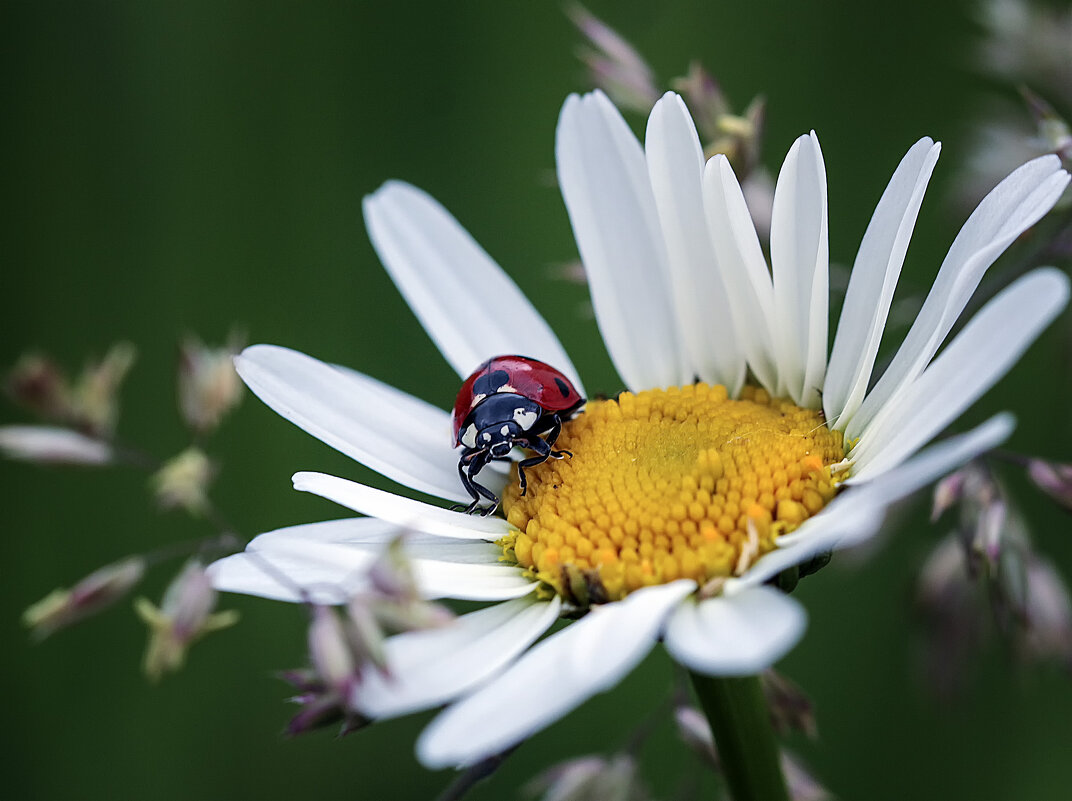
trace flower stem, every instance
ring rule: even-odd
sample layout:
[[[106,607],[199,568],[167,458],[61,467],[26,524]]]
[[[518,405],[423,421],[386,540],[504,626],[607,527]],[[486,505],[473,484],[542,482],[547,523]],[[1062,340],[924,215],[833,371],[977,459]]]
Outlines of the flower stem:
[[[710,677],[692,673],[691,677],[714,737],[723,774],[734,801],[788,801],[788,794],[780,765],[780,754],[771,723],[766,702],[758,676],[740,677]]]

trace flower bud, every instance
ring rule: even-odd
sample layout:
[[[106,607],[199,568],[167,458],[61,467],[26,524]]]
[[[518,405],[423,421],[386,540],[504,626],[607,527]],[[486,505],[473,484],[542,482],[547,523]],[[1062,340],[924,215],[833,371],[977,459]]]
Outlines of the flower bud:
[[[454,613],[443,604],[419,600],[401,603],[388,601],[381,601],[373,603],[372,610],[381,630],[388,632],[400,632],[440,627],[448,624],[455,619]]]
[[[342,722],[345,717],[345,710],[334,695],[311,695],[296,697],[290,700],[301,705],[301,710],[290,719],[285,733],[289,736],[295,736],[313,731]]]
[[[338,614],[332,606],[315,605],[312,611],[313,616],[308,633],[308,644],[313,667],[328,691],[343,699],[348,698],[351,690],[358,682],[360,664],[355,654],[351,638]]]
[[[981,643],[985,630],[983,612],[980,605],[982,594],[976,584],[976,574],[971,572],[963,540],[955,533],[942,539],[925,562],[917,586],[916,601],[926,633],[923,657],[928,678],[935,692],[942,696],[950,696],[960,689],[971,657]]]
[[[543,801],[642,801],[650,796],[639,780],[635,760],[627,754],[618,754],[608,758],[597,756],[586,756],[566,761],[552,767],[531,781],[525,788],[526,793]]]
[[[1058,503],[1067,509],[1072,510],[1072,464],[1050,462],[1039,459],[1032,459],[1028,461],[1027,472],[1033,483]]]
[[[773,215],[773,205],[775,184],[770,174],[765,168],[757,166],[749,172],[747,176],[741,179],[741,187],[750,216],[762,241],[769,241]]]
[[[408,600],[418,597],[418,590],[409,560],[404,549],[404,537],[397,537],[384,549],[369,569],[368,576],[374,590],[387,598],[398,600]]]
[[[1040,142],[1048,150],[1058,155],[1067,167],[1072,159],[1072,132],[1068,123],[1055,109],[1051,104],[1027,87],[1020,85],[1019,90],[1036,124]],[[1067,49],[1069,55],[1072,55],[1072,44]]]
[[[710,141],[722,135],[719,120],[730,112],[730,106],[717,81],[700,62],[695,60],[690,63],[687,74],[672,81],[672,87],[684,96],[697,127],[698,132],[703,141]]]
[[[394,633],[438,626],[450,621],[455,616],[445,607],[421,599],[416,577],[404,546],[404,537],[397,537],[386,547],[369,569],[368,575],[374,594],[357,596],[352,600],[349,607],[351,620],[361,650],[371,646],[377,635],[381,640],[384,631]],[[373,626],[378,634],[373,635]]]
[[[34,354],[25,355],[6,376],[4,382],[6,393],[16,402],[48,421],[68,425],[94,437],[107,439],[113,433],[118,416],[118,391],[135,358],[136,351],[130,343],[116,343],[100,361],[87,363],[77,382],[71,382],[55,363],[46,357]]]
[[[384,649],[384,634],[376,614],[364,598],[354,597],[347,606],[348,620],[344,623],[357,664],[370,663],[386,674],[389,670]]]
[[[942,607],[948,598],[951,587],[964,583],[967,578],[964,550],[961,541],[953,536],[946,536],[932,551],[921,570],[917,588],[917,601],[927,607]]]
[[[700,711],[692,706],[683,705],[675,708],[674,714],[679,736],[694,753],[716,771],[722,772],[717,749],[708,721]],[[827,801],[833,797],[811,774],[800,759],[786,749],[780,749],[779,761],[791,801]]]
[[[59,630],[103,610],[127,594],[142,578],[146,564],[142,557],[132,556],[101,568],[85,577],[69,590],[58,589],[27,609],[23,615],[23,623],[31,629],[35,638],[42,639]]]
[[[1034,659],[1054,659],[1072,668],[1072,605],[1067,588],[1060,575],[1048,560],[1037,557],[1029,561],[1026,578],[1026,628],[1022,648],[1025,655]]]
[[[113,461],[115,454],[113,449],[109,444],[69,429],[47,426],[13,425],[0,427],[0,451],[9,458],[41,464],[57,464],[91,466],[107,465]]]
[[[208,487],[216,473],[215,467],[204,452],[195,447],[190,447],[165,463],[151,478],[151,484],[158,503],[164,509],[180,508],[193,515],[199,515],[205,512],[209,505],[207,494]]]
[[[50,359],[42,355],[29,353],[22,356],[4,378],[4,391],[16,403],[46,420],[56,422],[68,422],[71,418],[71,391],[66,378],[58,366]]]
[[[289,722],[285,732],[289,736],[295,736],[329,726],[341,723],[340,736],[347,734],[367,724],[369,720],[349,709],[337,693],[327,687],[315,670],[302,669],[282,672],[279,676],[297,689],[300,694],[287,700],[302,706],[299,711]]]
[[[717,752],[715,748],[714,740],[708,722],[701,712],[693,706],[681,705],[674,708],[674,717],[679,737],[692,752],[714,769],[720,770]]]
[[[582,261],[578,258],[570,261],[556,263],[549,266],[547,271],[550,278],[581,286],[586,286],[588,282],[587,274]]]
[[[277,677],[288,683],[302,694],[318,693],[323,691],[324,687],[323,683],[313,668],[301,668],[277,672]]]
[[[801,687],[773,669],[766,669],[760,676],[762,688],[770,711],[772,725],[777,733],[784,734],[793,731],[801,732],[811,738],[817,737],[817,727],[812,703]]]
[[[985,34],[979,54],[979,65],[985,72],[1011,82],[1041,85],[1049,92],[1067,101],[1072,100],[1072,89],[1068,84],[1068,67],[1072,46],[1072,11],[1064,4],[1050,4],[1019,1],[1010,2],[991,2],[981,4],[979,17]]]
[[[652,69],[638,52],[618,33],[577,3],[567,8],[567,13],[590,46],[581,50],[579,54],[581,60],[588,68],[591,83],[606,92],[616,106],[645,114],[649,112],[661,94],[655,84]]]
[[[766,113],[766,101],[760,96],[754,97],[743,113],[735,113],[717,81],[698,61],[692,61],[687,74],[670,82],[672,87],[684,96],[697,127],[706,159],[720,153],[727,157],[740,181],[750,209],[755,217],[755,210],[749,197],[748,179],[763,172],[758,170]],[[769,185],[770,202],[768,206],[773,204],[773,183],[767,174],[764,184]]]
[[[204,434],[216,428],[224,416],[241,401],[243,385],[233,366],[233,359],[242,349],[241,339],[233,335],[227,345],[217,348],[208,348],[196,337],[188,337],[181,343],[178,376],[179,409],[185,422],[196,434]]]
[[[987,577],[990,584],[991,610],[1002,634],[1011,634],[1023,629],[1026,623],[1028,596],[1028,562],[1035,558],[1027,541],[1017,538],[1014,545],[1005,547],[1001,550],[994,574]],[[1020,524],[1017,518],[1013,526]]]
[[[1002,552],[1009,540],[1016,540],[1019,535],[1004,493],[988,469],[980,462],[973,462],[959,472],[960,487],[955,489],[959,492],[960,510],[958,532],[969,560],[968,566],[973,576],[981,570],[992,577],[999,572]]]
[[[238,621],[238,613],[234,610],[212,613],[218,596],[203,566],[196,560],[190,560],[167,588],[159,608],[153,605],[148,599],[140,598],[135,601],[135,610],[150,628],[150,637],[144,660],[144,669],[149,678],[156,681],[166,672],[176,672],[184,664],[186,653],[193,643],[207,634],[230,626]]]
[[[108,436],[114,431],[119,411],[118,393],[122,383],[136,359],[136,349],[131,343],[120,342],[112,346],[100,362],[88,364],[73,389],[73,414],[77,425],[91,433]]]
[[[997,565],[1002,553],[1008,517],[1008,509],[1006,503],[999,498],[981,507],[972,536],[973,551],[980,555],[992,566]]]
[[[931,522],[937,521],[943,513],[956,505],[961,499],[965,482],[965,473],[959,470],[946,476],[936,483],[933,494],[931,517]]]
[[[791,801],[829,801],[835,797],[822,785],[815,778],[799,757],[785,749],[781,750],[781,767]]]

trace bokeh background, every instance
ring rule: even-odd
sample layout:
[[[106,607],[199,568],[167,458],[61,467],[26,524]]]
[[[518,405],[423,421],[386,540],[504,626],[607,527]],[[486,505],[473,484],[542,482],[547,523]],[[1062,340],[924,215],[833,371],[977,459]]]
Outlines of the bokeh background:
[[[390,177],[410,180],[440,198],[505,268],[555,327],[593,391],[620,388],[585,306],[585,288],[553,278],[555,265],[576,257],[568,222],[553,182],[553,131],[564,96],[587,86],[575,52],[581,40],[557,3],[190,2],[7,2],[0,11],[4,195],[0,364],[10,365],[29,347],[44,349],[72,369],[122,338],[137,344],[141,357],[123,392],[122,436],[167,457],[189,442],[176,410],[173,378],[179,337],[189,331],[218,342],[238,323],[253,341],[283,344],[355,367],[446,407],[459,381],[422,332],[377,262],[361,223],[360,199]],[[26,605],[117,557],[212,532],[208,524],[155,509],[140,472],[44,469],[0,462],[4,529],[0,545],[0,635],[3,639],[5,797],[29,799],[432,798],[451,778],[417,766],[412,741],[429,714],[388,722],[340,740],[326,732],[286,741],[287,689],[271,673],[303,663],[305,619],[301,609],[235,596],[223,601],[244,614],[241,625],[194,648],[186,671],[152,687],[139,672],[145,634],[128,603],[37,646],[18,620]],[[924,291],[965,213],[953,201],[979,117],[1002,89],[977,75],[972,59],[981,31],[970,3],[608,2],[590,5],[644,51],[664,82],[701,58],[740,107],[759,92],[769,99],[766,163],[775,170],[795,135],[817,129],[829,172],[831,257],[848,264],[887,177],[908,145],[926,133],[946,143],[901,280],[905,293]],[[1057,668],[1019,669],[998,646],[982,652],[956,699],[937,701],[920,669],[920,631],[910,606],[915,572],[941,531],[927,525],[923,499],[903,511],[869,558],[843,558],[798,590],[812,616],[809,634],[780,667],[808,690],[817,707],[819,740],[791,742],[839,798],[1053,799],[1063,794],[1072,739],[1072,680]],[[245,533],[341,515],[332,504],[290,491],[291,472],[315,468],[386,486],[386,481],[321,445],[249,397],[208,446],[224,467],[213,497]],[[658,648],[639,671],[520,749],[474,799],[514,799],[523,783],[557,759],[621,747],[630,729],[660,706],[673,679],[670,661]],[[964,417],[962,428],[1006,407],[1019,413],[1018,450],[1068,460],[1072,455],[1067,312],[1005,381]],[[643,774],[661,797],[672,797],[697,769],[664,722],[645,746]],[[1015,480],[1040,547],[1072,576],[1070,520]],[[143,589],[156,599],[171,574],[154,572]],[[4,404],[0,422],[22,421],[22,412]]]

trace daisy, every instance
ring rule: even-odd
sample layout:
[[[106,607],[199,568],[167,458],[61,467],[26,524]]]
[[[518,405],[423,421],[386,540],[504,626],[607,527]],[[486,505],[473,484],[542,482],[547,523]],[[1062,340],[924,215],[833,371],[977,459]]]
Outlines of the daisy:
[[[799,137],[785,159],[775,189],[769,268],[736,178],[724,156],[704,161],[695,126],[682,100],[670,92],[653,107],[642,146],[604,94],[569,97],[558,122],[556,150],[559,181],[587,274],[601,335],[627,391],[613,400],[592,400],[557,442],[575,456],[529,470],[529,492],[520,497],[515,478],[486,469],[480,480],[503,497],[504,518],[472,516],[321,473],[298,472],[293,485],[365,515],[271,531],[210,568],[216,588],[282,600],[341,603],[365,586],[367,568],[386,544],[401,535],[425,596],[494,602],[444,628],[398,634],[385,644],[390,677],[371,672],[351,693],[352,708],[376,719],[447,705],[417,740],[417,755],[427,767],[466,766],[513,746],[617,683],[661,640],[672,657],[695,674],[749,676],[774,663],[800,640],[807,619],[801,604],[768,582],[834,548],[858,543],[878,530],[887,506],[1007,438],[1014,424],[1007,414],[921,450],[1001,377],[1066,304],[1070,282],[1048,267],[1024,275],[985,305],[940,351],[990,263],[1053,206],[1070,179],[1052,155],[1017,169],[986,197],[957,235],[914,324],[879,380],[869,386],[892,296],[939,146],[925,137],[900,162],[863,236],[829,356],[826,175],[816,134]],[[436,201],[410,185],[391,181],[364,201],[371,240],[395,283],[444,356],[463,378],[491,355],[522,354],[555,365],[584,392],[579,376],[553,332],[501,269]],[[458,479],[449,412],[360,374],[281,347],[257,345],[235,360],[241,377],[263,401],[304,430],[401,485],[450,503],[469,500]],[[556,619],[579,618],[541,640]]]

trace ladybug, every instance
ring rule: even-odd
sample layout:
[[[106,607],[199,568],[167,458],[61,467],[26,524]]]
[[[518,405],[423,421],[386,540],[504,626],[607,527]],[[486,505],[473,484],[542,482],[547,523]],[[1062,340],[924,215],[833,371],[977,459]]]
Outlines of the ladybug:
[[[500,500],[492,491],[476,482],[475,477],[490,461],[507,461],[513,446],[520,446],[536,452],[535,456],[521,460],[518,465],[521,494],[525,495],[527,484],[524,469],[540,464],[550,457],[559,459],[571,453],[552,449],[561,431],[562,423],[578,414],[586,401],[563,373],[544,362],[518,355],[505,355],[491,358],[480,365],[464,382],[458,394],[453,411],[454,446],[463,448],[459,461],[458,470],[463,485],[474,501],[464,510],[469,514],[477,510],[483,498],[493,504],[481,511],[484,516],[497,510]]]

